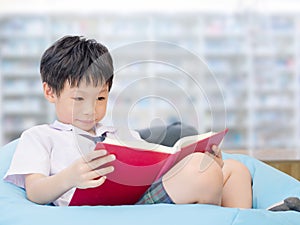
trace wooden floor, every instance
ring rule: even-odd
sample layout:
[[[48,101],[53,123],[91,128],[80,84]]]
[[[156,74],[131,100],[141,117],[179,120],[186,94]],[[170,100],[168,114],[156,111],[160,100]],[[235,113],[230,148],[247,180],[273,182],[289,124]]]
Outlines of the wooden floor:
[[[292,176],[300,181],[300,151],[292,150],[272,149],[267,150],[250,151],[242,150],[225,150],[225,152],[230,153],[236,153],[249,155],[262,161]]]
[[[266,161],[266,163],[288,174],[292,176],[300,181],[300,161]]]

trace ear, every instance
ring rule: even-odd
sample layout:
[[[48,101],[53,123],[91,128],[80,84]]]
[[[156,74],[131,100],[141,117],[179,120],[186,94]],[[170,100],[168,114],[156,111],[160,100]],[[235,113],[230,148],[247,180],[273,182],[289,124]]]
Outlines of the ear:
[[[47,100],[52,103],[54,103],[57,97],[55,93],[54,93],[52,88],[45,82],[43,82],[43,89],[44,95]]]

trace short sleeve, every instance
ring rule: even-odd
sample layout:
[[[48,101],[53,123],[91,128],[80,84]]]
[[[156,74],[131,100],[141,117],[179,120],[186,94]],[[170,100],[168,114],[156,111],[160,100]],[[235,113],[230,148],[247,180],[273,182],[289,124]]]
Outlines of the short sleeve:
[[[40,135],[44,132],[40,132],[36,129],[29,129],[22,134],[19,141],[14,155],[8,171],[3,179],[23,188],[25,184],[25,174],[38,173],[48,176],[50,172],[50,162],[51,148],[51,144],[50,140]]]

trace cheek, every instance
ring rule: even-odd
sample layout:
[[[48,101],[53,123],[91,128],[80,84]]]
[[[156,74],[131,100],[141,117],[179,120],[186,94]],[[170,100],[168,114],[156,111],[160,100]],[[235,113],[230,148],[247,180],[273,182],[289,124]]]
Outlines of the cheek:
[[[71,105],[63,104],[59,104],[61,105],[56,105],[56,113],[59,120],[65,123],[72,123],[74,115],[76,115],[76,113],[74,109],[77,109]]]
[[[81,111],[85,108],[83,104],[81,103],[75,103],[77,102],[74,103],[68,107],[68,111],[71,113],[77,114],[79,112],[83,112]]]
[[[99,104],[96,108],[96,111],[97,117],[101,117],[101,118],[105,115],[106,111],[106,108],[107,104],[105,103],[100,105]]]

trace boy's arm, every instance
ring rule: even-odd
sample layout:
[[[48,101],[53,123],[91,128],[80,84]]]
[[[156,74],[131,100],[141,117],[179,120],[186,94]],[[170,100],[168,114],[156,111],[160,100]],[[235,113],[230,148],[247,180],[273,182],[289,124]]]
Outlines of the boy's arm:
[[[47,176],[40,174],[30,174],[26,175],[25,180],[25,187],[28,199],[36,203],[41,204],[47,204],[56,200],[62,195],[69,190],[74,187],[79,188],[90,188],[99,186],[103,184],[105,180],[105,175],[113,171],[115,169],[111,166],[103,167],[103,165],[114,160],[116,156],[112,155],[107,155],[107,151],[103,150],[93,151],[81,158],[77,160],[71,165],[60,172],[56,174],[51,176]]]

